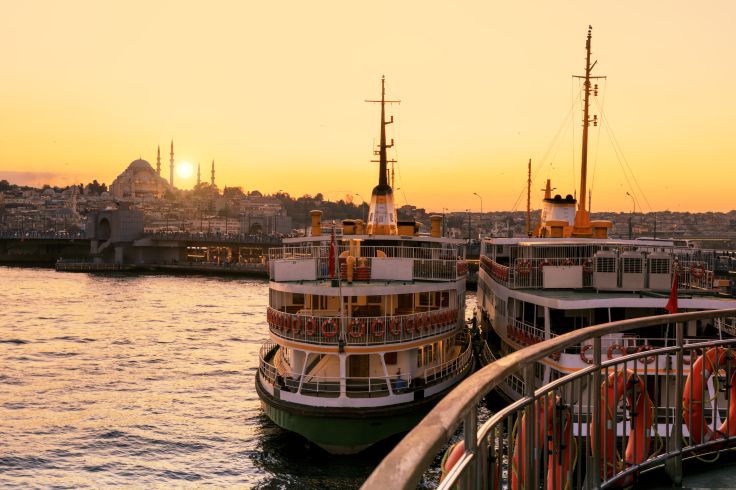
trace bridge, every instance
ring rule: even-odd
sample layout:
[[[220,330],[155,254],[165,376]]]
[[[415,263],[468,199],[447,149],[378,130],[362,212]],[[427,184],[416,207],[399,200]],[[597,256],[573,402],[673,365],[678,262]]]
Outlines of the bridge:
[[[174,271],[187,271],[198,269],[208,272],[241,273],[266,273],[262,263],[270,248],[282,245],[281,236],[254,234],[232,234],[197,232],[140,231],[129,236],[116,236],[110,231],[105,235],[86,232],[50,232],[6,230],[0,232],[0,263],[52,265],[63,259],[61,270],[131,270],[147,266]],[[99,264],[114,264],[119,267],[108,267]]]
[[[618,488],[647,485],[664,477],[677,486],[723,487],[714,483],[727,477],[732,483],[735,470],[702,463],[736,446],[736,376],[736,308],[637,318],[583,328],[525,348],[498,359],[473,374],[445,397],[386,457],[363,484],[363,490],[415,489],[429,468],[461,428],[461,440],[450,457],[454,463],[438,485],[439,489],[529,489]],[[561,351],[584,343],[592,345],[592,365],[535,388],[535,364]],[[603,357],[602,337],[643,328],[669,328],[674,334],[670,341],[633,354]],[[480,423],[477,410],[481,401],[502,383],[520,383],[526,395]],[[690,322],[711,322],[723,337],[684,343],[685,328]],[[698,464],[683,470],[692,461]]]

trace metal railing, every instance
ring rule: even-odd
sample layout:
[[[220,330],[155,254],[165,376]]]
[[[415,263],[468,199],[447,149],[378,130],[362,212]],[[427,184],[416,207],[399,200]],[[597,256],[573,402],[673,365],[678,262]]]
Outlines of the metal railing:
[[[662,467],[675,484],[682,484],[682,459],[720,450],[736,444],[736,420],[729,420],[736,410],[736,338],[690,343],[684,341],[685,323],[721,320],[736,315],[736,309],[637,318],[584,328],[525,348],[497,360],[465,380],[443,399],[394,449],[381,463],[364,484],[364,489],[414,488],[440,451],[462,424],[463,428],[461,455],[439,485],[441,489],[464,488],[601,488],[633,484],[642,470]],[[600,337],[641,328],[670,326],[674,334],[670,345],[604,361]],[[593,364],[542,386],[536,377],[537,363],[554,352],[589,341],[593,344]],[[492,416],[478,428],[477,407],[481,400],[511,376],[523,379],[524,392],[520,399]],[[675,374],[655,375],[659,370]]]
[[[54,232],[48,232],[33,230],[24,231],[18,230],[2,230],[0,233],[0,239],[38,239],[61,240],[85,239],[86,237],[85,232],[66,232],[62,231]]]
[[[377,257],[400,258],[431,260],[464,260],[464,249],[460,246],[444,244],[440,247],[410,247],[388,246],[360,246],[360,256],[367,258]],[[270,248],[269,253],[270,260],[290,259],[325,258],[329,257],[329,240],[308,245],[288,246]],[[349,246],[339,242],[336,246],[336,252],[338,256],[343,252],[350,252]]]
[[[497,282],[512,289],[531,288],[543,288],[544,268],[550,266],[579,267],[582,279],[582,287],[592,288],[596,286],[594,278],[594,261],[592,257],[552,258],[517,258],[508,266],[499,263],[482,255],[479,266]],[[706,262],[685,260],[679,263],[678,274],[678,289],[710,289],[713,285],[713,273]],[[642,274],[647,274],[646,261],[644,261]],[[616,274],[622,275],[621,270],[616,270]]]
[[[143,237],[155,240],[174,240],[185,241],[195,243],[206,243],[210,242],[229,243],[238,244],[236,243],[267,245],[280,245],[283,237],[274,235],[260,234],[229,233],[213,232],[195,232],[173,231],[155,231],[143,233]]]
[[[460,326],[457,308],[446,308],[412,314],[389,316],[384,315],[378,316],[345,317],[344,338],[347,345],[382,345],[431,337],[456,330]],[[327,345],[337,345],[342,327],[341,316],[329,316],[309,315],[283,312],[268,306],[266,316],[271,333],[281,338],[314,344]]]
[[[283,390],[306,396],[334,398],[342,396],[349,398],[374,398],[419,391],[469,372],[473,359],[473,351],[468,335],[464,335],[460,344],[461,350],[455,358],[440,365],[427,368],[421,375],[412,377],[409,374],[367,377],[357,377],[347,376],[342,379],[338,376],[316,376],[287,371],[278,369],[276,359],[269,360],[268,356],[276,345],[269,341],[261,347],[259,358],[259,371],[263,379]],[[343,394],[341,386],[344,382],[345,388]]]

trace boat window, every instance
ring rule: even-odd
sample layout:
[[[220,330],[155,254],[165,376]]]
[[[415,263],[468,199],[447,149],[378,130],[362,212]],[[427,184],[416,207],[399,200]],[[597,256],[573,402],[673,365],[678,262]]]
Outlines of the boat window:
[[[388,352],[384,354],[384,358],[386,365],[396,365],[397,363],[397,352]]]
[[[300,293],[294,293],[292,297],[292,304],[294,305],[303,306],[304,304],[304,294]]]

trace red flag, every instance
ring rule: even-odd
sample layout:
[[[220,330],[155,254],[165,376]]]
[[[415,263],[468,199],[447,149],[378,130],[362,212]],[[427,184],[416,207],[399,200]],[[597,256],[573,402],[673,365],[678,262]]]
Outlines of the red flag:
[[[670,314],[678,313],[678,271],[676,265],[673,273],[673,277],[671,291],[668,301],[665,308]]]
[[[335,228],[333,223],[331,234],[331,239],[329,249],[329,260],[328,269],[330,278],[335,278],[335,263],[336,253],[335,232]]]

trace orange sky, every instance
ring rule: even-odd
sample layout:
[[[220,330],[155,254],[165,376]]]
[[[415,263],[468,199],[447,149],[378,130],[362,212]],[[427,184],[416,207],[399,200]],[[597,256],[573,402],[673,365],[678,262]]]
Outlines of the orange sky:
[[[378,135],[378,107],[363,100],[379,96],[381,73],[386,75],[389,95],[403,101],[390,109],[397,121],[388,134],[396,139],[398,205],[408,202],[434,210],[479,208],[482,195],[484,211],[525,207],[526,160],[533,158],[536,191],[549,176],[559,193],[571,193],[578,184],[580,124],[579,104],[568,118],[576,85],[570,75],[583,73],[585,30],[592,23],[595,74],[607,76],[596,103],[603,106],[604,129],[592,131],[590,157],[594,210],[631,210],[630,192],[637,197],[637,210],[705,211],[734,209],[732,185],[736,152],[735,35],[731,24],[736,15],[736,3],[729,1],[414,2],[320,2],[57,1],[0,2],[0,177],[16,182],[66,184],[95,178],[108,183],[139,155],[153,163],[158,143],[168,161],[168,141],[174,137],[177,161],[201,162],[207,180],[210,160],[217,160],[217,183],[270,193],[281,189],[294,195],[321,192],[333,200],[357,193],[367,199],[378,176],[370,151]],[[624,155],[614,153],[611,139],[616,140]],[[192,187],[193,179],[178,181],[179,187]]]

